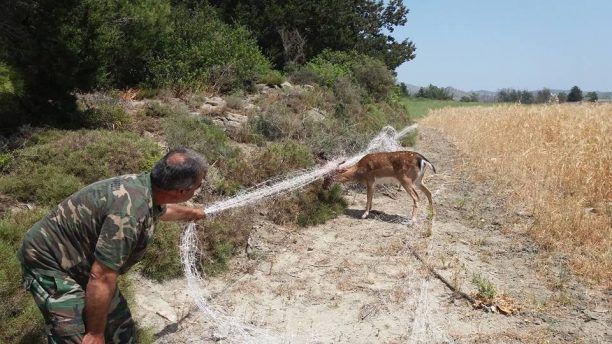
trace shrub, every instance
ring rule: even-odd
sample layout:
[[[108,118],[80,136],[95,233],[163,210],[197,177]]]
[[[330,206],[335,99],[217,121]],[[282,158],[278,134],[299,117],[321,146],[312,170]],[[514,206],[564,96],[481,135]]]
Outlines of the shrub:
[[[204,251],[202,256],[200,256],[200,265],[205,273],[213,275],[227,270],[228,266],[229,260],[235,250],[246,245],[254,215],[252,208],[247,207],[234,211],[228,211],[218,215],[213,219],[202,222],[202,229],[198,231],[198,238],[199,242],[204,244]]]
[[[163,124],[167,142],[169,148],[188,147],[198,152],[203,155],[212,163],[220,159],[226,159],[234,157],[238,154],[236,149],[230,146],[227,134],[219,127],[211,123],[207,120],[186,116],[179,116],[171,118],[165,119]]]
[[[141,87],[143,88],[139,88],[134,99],[134,100],[138,100],[149,99],[154,98],[159,95],[160,91],[159,89],[155,88],[145,87]]]
[[[225,99],[227,107],[238,110],[243,108],[243,106],[244,106],[242,97],[239,95],[231,95],[225,98]]]
[[[48,130],[35,134],[32,138],[33,145],[14,152],[15,161],[8,175],[0,177],[0,189],[22,200],[45,204],[52,204],[63,199],[83,185],[113,176],[150,170],[155,162],[161,157],[161,148],[152,141],[127,132],[116,132],[100,130],[88,131],[74,131]]]
[[[231,27],[223,23],[217,18],[214,10],[204,4],[195,9],[189,9],[180,5],[174,7],[171,17],[171,25],[173,29],[168,31],[160,38],[162,42],[159,52],[151,61],[151,75],[150,82],[153,86],[180,89],[197,89],[209,84],[222,91],[239,88],[250,82],[270,69],[270,63],[261,53],[256,42],[245,27]]]
[[[353,81],[366,91],[375,101],[378,101],[386,99],[395,86],[395,78],[392,71],[387,68],[384,62],[366,55],[354,52],[335,51],[325,50],[306,65],[306,68],[318,77],[318,83],[324,86],[333,87],[339,78],[345,78]]]
[[[322,224],[331,219],[334,218],[343,213],[347,206],[347,203],[342,196],[342,191],[340,185],[336,184],[328,191],[321,188],[312,191],[304,196],[301,197],[300,202],[300,210],[297,216],[297,223],[301,226],[309,226]]]
[[[12,154],[8,153],[1,153],[0,156],[0,172],[2,172],[7,171],[10,167],[14,159],[13,158]]]
[[[163,281],[181,276],[183,272],[180,257],[179,247],[180,243],[180,235],[183,227],[178,223],[174,222],[166,222],[160,221],[156,226],[153,240],[150,244],[141,263],[141,273],[147,277],[159,281]]]
[[[283,132],[279,125],[275,122],[273,114],[267,114],[263,113],[263,114],[249,118],[249,125],[256,134],[260,135],[269,140],[278,140],[284,136]]]
[[[6,214],[0,221],[0,260],[2,264],[0,268],[0,342],[11,343],[24,343],[43,342],[44,334],[44,322],[40,313],[31,296],[21,288],[21,266],[16,256],[16,252],[20,245],[23,235],[31,226],[45,215],[47,209],[36,208],[32,210]]]
[[[289,81],[295,84],[302,84],[300,85],[309,84],[317,84],[319,79],[317,74],[314,69],[306,67],[302,67],[292,71],[289,75]]]
[[[145,115],[152,117],[159,118],[171,117],[178,115],[185,115],[188,109],[184,108],[178,108],[174,106],[156,101],[148,103],[144,109]]]
[[[323,86],[332,87],[338,78],[345,77],[350,77],[350,70],[344,66],[335,64],[320,57],[318,57],[309,62],[306,66],[306,70],[317,76],[316,77],[317,83]]]
[[[281,85],[286,79],[282,74],[280,71],[274,70],[270,70],[260,75],[259,80],[262,83],[271,86]]]
[[[497,293],[494,284],[479,274],[474,274],[472,277],[472,283],[477,287],[478,291],[478,295],[490,303],[495,297]]]
[[[96,107],[90,107],[81,113],[81,124],[85,127],[89,128],[112,129],[125,129],[132,121],[121,105],[106,103],[105,104],[101,104]]]
[[[333,92],[337,100],[335,108],[335,116],[342,120],[349,120],[359,116],[363,111],[362,98],[365,93],[360,86],[352,82],[348,79],[340,77],[334,84]]]
[[[52,165],[48,166],[27,162],[22,164],[9,175],[0,177],[0,191],[13,196],[21,201],[30,202],[47,205],[53,205],[57,204],[73,193],[79,190],[82,185],[77,177],[66,173],[63,168]]]
[[[395,86],[395,78],[393,74],[382,61],[367,56],[363,56],[360,63],[354,63],[351,69],[355,79],[361,87],[366,90],[367,94],[371,96],[376,101],[381,101],[387,99]]]
[[[253,164],[257,181],[262,181],[274,176],[282,175],[293,171],[303,169],[312,166],[314,162],[308,147],[291,140],[285,140],[278,143],[274,143],[270,145],[259,155],[255,158]]]

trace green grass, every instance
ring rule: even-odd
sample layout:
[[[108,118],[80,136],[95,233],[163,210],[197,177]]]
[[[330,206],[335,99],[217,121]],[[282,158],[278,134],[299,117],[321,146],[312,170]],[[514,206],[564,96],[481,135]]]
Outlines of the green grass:
[[[0,343],[41,343],[44,335],[43,319],[30,294],[21,288],[21,265],[17,258],[16,253],[21,244],[21,238],[28,229],[46,213],[46,209],[36,208],[31,210],[5,214],[0,221],[0,260],[2,264],[0,268],[0,298],[1,302],[0,313]]]
[[[411,120],[415,121],[426,116],[429,112],[431,110],[439,109],[447,107],[457,107],[474,106],[481,105],[481,103],[474,102],[470,103],[448,100],[437,100],[421,98],[402,98],[400,102],[405,106],[410,116]]]

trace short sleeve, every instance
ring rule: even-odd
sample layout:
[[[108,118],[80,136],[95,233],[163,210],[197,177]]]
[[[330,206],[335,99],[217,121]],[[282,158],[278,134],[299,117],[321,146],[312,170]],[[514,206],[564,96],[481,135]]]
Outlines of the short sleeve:
[[[109,214],[103,223],[96,247],[94,256],[98,261],[112,270],[119,271],[126,262],[130,256],[137,243],[138,237],[138,222],[136,218],[126,215],[121,215]]]

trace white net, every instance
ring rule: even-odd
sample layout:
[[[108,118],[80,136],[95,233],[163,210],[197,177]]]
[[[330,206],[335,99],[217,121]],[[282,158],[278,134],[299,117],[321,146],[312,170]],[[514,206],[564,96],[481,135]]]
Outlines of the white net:
[[[345,159],[341,158],[335,159],[322,166],[302,171],[268,181],[257,186],[239,193],[235,196],[208,206],[204,209],[207,216],[212,216],[222,211],[252,204],[262,199],[274,196],[301,188],[325,176],[338,167],[349,167],[359,161],[364,155],[374,152],[384,152],[404,150],[398,141],[404,136],[417,128],[416,124],[407,127],[398,132],[390,126],[384,127],[375,138],[371,140],[366,149],[355,155]],[[181,239],[181,257],[189,291],[197,306],[215,327],[219,337],[224,338],[228,341],[238,343],[276,343],[287,342],[280,334],[246,324],[235,318],[227,315],[208,301],[209,297],[202,287],[202,277],[197,267],[198,242],[195,231],[196,227],[194,223],[190,223],[184,230]]]

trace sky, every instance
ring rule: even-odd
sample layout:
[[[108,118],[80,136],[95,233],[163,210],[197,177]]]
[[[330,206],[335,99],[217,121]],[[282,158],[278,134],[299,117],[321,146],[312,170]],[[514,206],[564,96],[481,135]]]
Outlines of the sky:
[[[397,40],[410,39],[416,46],[416,58],[399,66],[396,70],[399,81],[419,86],[435,85],[443,87],[450,86],[466,91],[486,90],[493,91],[503,88],[538,90],[544,87],[555,89],[568,89],[577,84],[583,91],[612,91],[612,0],[439,0],[403,0],[409,11],[405,26],[396,28],[392,34]]]

